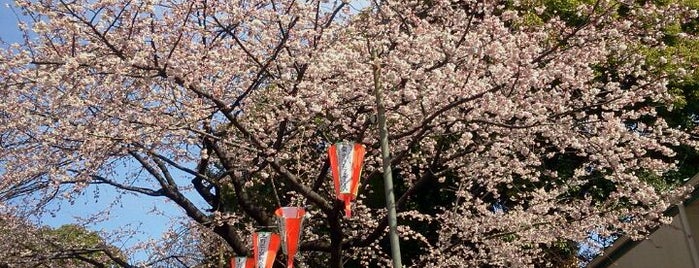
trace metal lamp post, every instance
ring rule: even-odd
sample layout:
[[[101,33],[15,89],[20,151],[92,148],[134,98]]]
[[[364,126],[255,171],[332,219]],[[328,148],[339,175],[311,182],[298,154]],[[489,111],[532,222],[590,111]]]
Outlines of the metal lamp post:
[[[392,178],[391,160],[386,123],[385,109],[382,98],[381,71],[380,63],[376,62],[377,56],[375,51],[370,45],[373,72],[374,86],[374,91],[376,99],[381,149],[382,154],[383,174],[386,204],[388,211],[389,235],[393,264],[393,268],[402,268],[400,249],[399,239],[397,231],[397,223],[396,208]]]

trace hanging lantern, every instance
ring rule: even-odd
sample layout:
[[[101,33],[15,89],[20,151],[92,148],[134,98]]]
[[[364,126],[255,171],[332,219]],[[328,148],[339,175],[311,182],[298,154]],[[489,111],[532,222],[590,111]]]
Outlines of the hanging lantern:
[[[254,268],[255,263],[253,258],[247,257],[236,257],[231,259],[231,268]]]
[[[297,251],[300,239],[305,210],[300,207],[280,207],[275,212],[275,213],[281,234],[282,247],[283,251],[287,256],[287,267],[292,268],[293,266],[294,257]]]
[[[253,234],[253,242],[254,260],[258,268],[270,268],[273,266],[280,244],[280,237],[278,234],[269,232],[258,232]]]
[[[359,180],[361,176],[362,166],[366,149],[361,143],[340,142],[330,146],[329,151],[329,155],[330,161],[337,199],[344,201],[345,207],[345,217],[349,218],[351,215],[351,200],[355,199],[357,194],[359,184]]]

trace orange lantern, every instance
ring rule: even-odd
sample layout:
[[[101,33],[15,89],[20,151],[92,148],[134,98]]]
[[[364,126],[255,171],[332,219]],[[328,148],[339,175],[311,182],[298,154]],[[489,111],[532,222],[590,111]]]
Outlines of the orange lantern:
[[[344,201],[345,207],[345,217],[351,217],[351,200],[355,199],[357,194],[359,184],[359,180],[361,176],[362,166],[366,149],[361,143],[340,142],[330,146],[329,151],[329,155],[330,161],[337,199]]]
[[[253,234],[253,242],[254,260],[257,265],[257,268],[270,268],[273,266],[276,256],[278,250],[280,245],[280,237],[278,234],[269,232],[258,232]]]
[[[253,258],[245,257],[236,257],[231,259],[231,268],[254,268],[255,263]]]
[[[287,267],[292,268],[293,266],[294,257],[297,251],[301,234],[302,225],[305,213],[304,209],[300,207],[280,207],[275,212],[275,213],[281,234],[282,246],[283,251],[287,256]]]

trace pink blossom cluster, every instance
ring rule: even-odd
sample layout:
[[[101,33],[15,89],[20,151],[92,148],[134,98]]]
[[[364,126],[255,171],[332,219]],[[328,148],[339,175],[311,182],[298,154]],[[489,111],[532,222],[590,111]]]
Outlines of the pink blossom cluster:
[[[603,0],[577,7],[584,23],[574,26],[555,16],[536,25],[526,24],[524,12],[490,1],[381,1],[361,4],[353,1],[118,1],[17,1],[18,7],[38,21],[26,24],[27,40],[0,50],[0,193],[0,200],[20,198],[37,206],[59,194],[69,199],[90,184],[106,184],[117,190],[171,200],[163,205],[177,206],[191,221],[221,237],[236,254],[247,254],[245,238],[257,227],[273,225],[273,209],[280,205],[307,206],[309,214],[298,259],[310,265],[332,253],[360,263],[387,265],[391,261],[381,240],[386,234],[385,212],[367,198],[380,190],[380,156],[374,90],[380,80],[386,106],[392,162],[403,191],[397,195],[401,240],[419,246],[421,254],[409,257],[412,267],[455,267],[484,265],[519,267],[543,264],[544,249],[559,241],[583,241],[588,233],[612,231],[638,237],[657,224],[670,199],[686,193],[683,188],[660,192],[647,181],[648,174],[658,176],[673,168],[674,145],[696,145],[687,133],[670,127],[657,113],[657,107],[670,104],[667,75],[646,62],[641,47],[661,44],[663,26],[684,18],[682,9]],[[346,139],[368,145],[363,178],[352,218],[340,220],[328,168],[325,146]],[[428,213],[410,206],[411,201],[432,190],[453,199]],[[603,199],[579,191],[595,178],[615,185]],[[563,174],[551,164],[564,157],[578,159],[571,174]],[[625,16],[613,15],[620,4],[632,10]],[[189,199],[196,193],[208,204],[204,208]],[[134,169],[130,177],[117,176],[124,167]],[[422,232],[429,224],[436,232]]]

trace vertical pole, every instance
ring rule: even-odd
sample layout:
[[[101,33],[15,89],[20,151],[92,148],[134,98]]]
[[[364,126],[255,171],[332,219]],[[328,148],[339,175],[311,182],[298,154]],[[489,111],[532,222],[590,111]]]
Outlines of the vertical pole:
[[[391,159],[387,131],[385,109],[382,99],[381,70],[380,64],[377,59],[376,51],[369,45],[371,55],[375,93],[378,117],[382,158],[385,195],[388,212],[389,234],[393,264],[393,268],[402,268],[399,240],[397,229],[397,221],[393,183],[392,178]]]
[[[336,200],[334,200],[335,207],[332,212],[327,215],[329,223],[330,231],[330,238],[331,242],[330,247],[331,248],[330,265],[331,268],[343,268],[342,251],[342,247],[343,233],[342,228],[340,224],[340,214],[337,212],[341,211],[344,206]]]
[[[221,268],[225,268],[227,261],[224,255],[224,251],[223,247],[224,247],[222,243],[218,242],[218,251],[219,255],[218,258],[219,262],[218,267]]]

